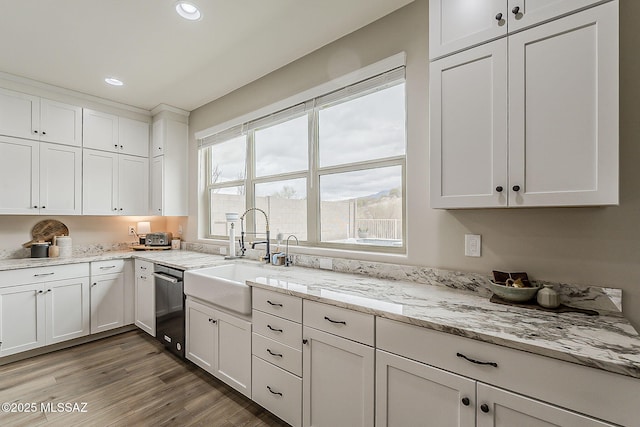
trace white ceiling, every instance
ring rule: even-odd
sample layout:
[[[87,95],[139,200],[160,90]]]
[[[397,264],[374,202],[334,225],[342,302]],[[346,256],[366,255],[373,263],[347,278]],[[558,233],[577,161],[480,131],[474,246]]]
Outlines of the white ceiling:
[[[175,0],[0,0],[0,71],[149,110],[162,103],[190,111],[289,63],[409,3],[414,0],[192,0],[203,12],[203,19],[196,22],[186,21],[175,13]],[[112,87],[103,82],[108,75],[125,81],[123,87]]]

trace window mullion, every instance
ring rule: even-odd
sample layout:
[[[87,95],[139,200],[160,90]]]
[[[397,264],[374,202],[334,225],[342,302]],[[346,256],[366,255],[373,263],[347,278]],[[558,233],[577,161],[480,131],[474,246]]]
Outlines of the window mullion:
[[[246,209],[248,209],[255,206],[255,167],[256,163],[255,154],[255,130],[250,130],[247,134],[247,152],[245,192],[245,203]],[[255,232],[255,219],[254,212],[249,212],[244,222],[245,227],[245,231]]]
[[[307,213],[308,217],[307,226],[307,240],[310,244],[314,245],[319,242],[320,231],[319,192],[319,176],[317,172],[318,168],[318,109],[314,106],[309,115],[309,141],[308,145],[309,153],[309,172],[307,186]]]

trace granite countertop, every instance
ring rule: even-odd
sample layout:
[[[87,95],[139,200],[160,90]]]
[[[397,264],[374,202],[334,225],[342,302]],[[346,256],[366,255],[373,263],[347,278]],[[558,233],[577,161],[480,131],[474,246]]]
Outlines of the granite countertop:
[[[640,379],[640,335],[622,315],[613,313],[590,316],[577,313],[558,314],[491,303],[488,298],[477,293],[451,289],[437,284],[429,285],[400,280],[381,279],[359,274],[350,274],[294,266],[289,268],[264,265],[265,274],[248,283],[253,286],[351,309],[427,328],[592,367]],[[256,261],[226,260],[221,256],[197,252],[196,251],[124,251],[55,259],[20,259],[0,260],[0,271],[16,269],[116,259],[137,258],[185,270],[237,262],[258,265]]]

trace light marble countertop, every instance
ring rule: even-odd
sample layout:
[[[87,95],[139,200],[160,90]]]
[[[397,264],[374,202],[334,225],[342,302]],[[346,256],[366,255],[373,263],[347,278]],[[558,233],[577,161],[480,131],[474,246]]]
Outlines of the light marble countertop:
[[[476,293],[398,280],[380,279],[358,274],[350,274],[300,267],[279,267],[264,264],[264,274],[249,283],[253,286],[360,311],[395,320],[465,337],[592,367],[640,379],[640,335],[622,315],[611,314],[591,316],[575,313],[558,314],[491,303],[486,297]],[[22,259],[0,260],[0,271],[6,270],[125,258],[138,258],[186,270],[238,262],[259,265],[256,261],[226,260],[221,256],[189,251],[138,251],[106,252],[102,254],[61,259]]]

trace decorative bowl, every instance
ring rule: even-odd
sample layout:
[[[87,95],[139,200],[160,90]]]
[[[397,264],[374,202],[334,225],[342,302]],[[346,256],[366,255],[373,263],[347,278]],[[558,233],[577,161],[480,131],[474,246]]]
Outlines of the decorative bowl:
[[[516,302],[523,302],[528,301],[533,298],[541,287],[540,285],[534,284],[530,287],[521,288],[508,286],[489,281],[490,288],[495,295],[505,300]]]

